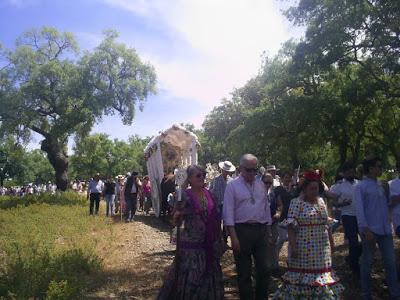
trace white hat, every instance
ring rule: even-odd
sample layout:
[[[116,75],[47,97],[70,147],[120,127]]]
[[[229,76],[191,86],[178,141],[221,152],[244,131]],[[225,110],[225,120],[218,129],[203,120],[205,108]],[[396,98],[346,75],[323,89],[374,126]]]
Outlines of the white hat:
[[[225,161],[223,162],[219,162],[218,166],[223,170],[227,172],[235,172],[236,168],[230,161]]]
[[[279,169],[277,169],[275,165],[270,165],[268,166],[267,166],[266,170],[269,171],[274,171],[272,170],[276,171],[279,171]]]
[[[131,176],[131,172],[127,172],[126,175],[127,177]]]

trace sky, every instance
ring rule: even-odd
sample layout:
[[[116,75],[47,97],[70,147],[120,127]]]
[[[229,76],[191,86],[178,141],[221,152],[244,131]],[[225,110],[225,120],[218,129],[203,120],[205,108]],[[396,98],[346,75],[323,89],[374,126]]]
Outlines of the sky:
[[[157,94],[149,97],[142,112],[138,110],[131,126],[124,126],[117,116],[106,117],[93,128],[92,132],[103,132],[113,138],[126,139],[131,135],[152,136],[176,123],[192,123],[199,129],[205,117],[224,98],[230,98],[230,94],[234,89],[242,86],[259,71],[264,51],[269,56],[276,54],[283,42],[291,38],[299,38],[302,34],[301,29],[293,27],[286,19],[281,12],[284,1],[280,0],[78,0],[0,0],[0,43],[9,48],[14,47],[15,40],[23,31],[44,26],[56,27],[59,31],[73,32],[82,50],[92,50],[102,39],[102,32],[106,29],[116,29],[120,34],[119,41],[124,43],[129,47],[135,48],[142,60],[154,65],[157,75]],[[41,141],[40,136],[36,136],[32,146]]]

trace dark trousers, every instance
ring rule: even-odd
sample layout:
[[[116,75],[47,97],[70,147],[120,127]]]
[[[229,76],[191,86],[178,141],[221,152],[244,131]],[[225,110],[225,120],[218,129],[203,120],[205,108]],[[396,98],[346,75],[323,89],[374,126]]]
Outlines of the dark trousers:
[[[126,220],[129,221],[133,220],[134,217],[136,212],[137,206],[137,194],[125,194],[126,208]]]
[[[358,238],[359,233],[358,230],[357,218],[354,216],[342,215],[342,222],[346,239],[348,240],[349,253],[348,254],[348,262],[350,269],[354,272],[359,273],[360,269],[359,262],[362,250],[361,244]]]
[[[99,209],[100,197],[100,193],[90,193],[89,200],[90,198],[90,215],[93,215],[93,209],[95,205],[95,214],[98,214]]]
[[[169,215],[169,205],[167,199],[167,198],[163,199],[162,198],[161,205],[160,216],[164,216],[165,217],[168,213]]]
[[[238,283],[240,299],[243,300],[263,300],[267,299],[268,293],[268,287],[269,275],[267,255],[269,244],[268,239],[269,229],[267,225],[263,224],[235,224],[235,230],[240,243],[240,252],[234,256],[238,275]],[[255,273],[256,285],[255,294],[252,287],[252,258],[254,259],[256,275]]]

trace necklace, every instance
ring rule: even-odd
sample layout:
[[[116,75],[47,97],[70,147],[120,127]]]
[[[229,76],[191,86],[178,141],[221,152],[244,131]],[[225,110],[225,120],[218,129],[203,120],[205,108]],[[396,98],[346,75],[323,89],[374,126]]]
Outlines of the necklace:
[[[251,188],[248,185],[246,181],[245,184],[245,185],[250,195],[250,203],[254,205],[255,204],[254,191],[254,184],[255,186],[254,182],[251,186],[250,184]]]

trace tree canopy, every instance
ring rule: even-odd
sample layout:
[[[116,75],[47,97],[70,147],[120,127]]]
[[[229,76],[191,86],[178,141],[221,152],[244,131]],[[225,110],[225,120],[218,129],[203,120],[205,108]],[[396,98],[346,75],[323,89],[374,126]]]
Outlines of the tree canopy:
[[[145,161],[143,157],[143,150],[151,138],[143,139],[137,136],[131,136],[127,142],[116,139],[112,140],[106,134],[94,134],[77,141],[74,150],[74,154],[71,158],[71,174],[73,178],[86,179],[94,176],[94,174],[99,173],[103,175],[124,175],[128,172],[136,171],[142,174],[146,171]]]
[[[77,44],[71,33],[61,33],[52,28],[44,27],[39,30],[32,30],[23,34],[17,41],[14,50],[3,49],[1,54],[0,79],[0,133],[17,135],[28,140],[32,131],[42,135],[41,149],[46,152],[49,161],[55,170],[57,187],[64,191],[67,187],[68,158],[67,149],[68,139],[72,136],[85,137],[90,131],[94,123],[100,120],[105,115],[119,114],[124,124],[131,124],[134,118],[136,107],[142,108],[148,96],[155,92],[156,76],[154,69],[150,64],[142,62],[135,50],[117,42],[118,33],[111,30],[105,31],[103,41],[92,51],[79,52]]]
[[[300,0],[297,5],[288,9],[285,14],[294,24],[307,27],[305,37],[299,41],[287,41],[276,56],[265,58],[259,73],[242,87],[234,91],[232,99],[223,101],[208,114],[203,125],[207,152],[216,154],[210,156],[211,161],[226,159],[237,161],[242,153],[251,152],[257,155],[263,164],[271,163],[290,168],[297,168],[299,164],[304,168],[313,167],[324,168],[333,176],[340,165],[348,159],[358,163],[367,154],[380,154],[389,165],[400,159],[400,87],[399,83],[400,57],[400,3],[396,1],[334,1],[320,0],[314,1]],[[218,157],[223,152],[224,158]]]

